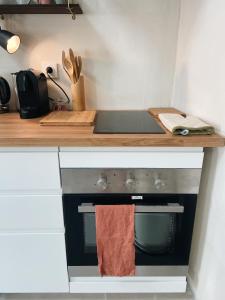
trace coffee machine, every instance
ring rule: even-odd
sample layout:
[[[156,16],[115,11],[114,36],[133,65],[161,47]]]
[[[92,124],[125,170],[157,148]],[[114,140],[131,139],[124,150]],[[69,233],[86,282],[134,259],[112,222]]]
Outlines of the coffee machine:
[[[0,77],[0,114],[3,113],[5,113],[9,111],[9,103],[11,95],[10,87],[7,81],[2,77]]]
[[[41,73],[32,69],[21,71],[16,74],[16,82],[18,98],[20,109],[19,107],[20,114],[21,119],[27,119],[39,117],[46,114],[50,111],[49,99],[48,94],[47,79],[44,73]]]

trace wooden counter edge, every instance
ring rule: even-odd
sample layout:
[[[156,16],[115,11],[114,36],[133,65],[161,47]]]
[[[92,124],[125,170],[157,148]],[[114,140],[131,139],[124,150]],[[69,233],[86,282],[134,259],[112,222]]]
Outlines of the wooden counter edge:
[[[0,138],[0,147],[18,147],[23,146],[30,147],[47,146],[45,147],[54,146],[61,147],[59,146],[70,147],[74,146],[83,147],[100,147],[98,146],[107,147],[202,147],[206,148],[221,147],[225,147],[225,139],[217,135],[209,138],[205,139],[201,135],[201,139],[193,139],[190,137],[182,137],[178,138],[173,136],[162,139],[155,137],[150,137],[130,136],[125,137],[123,136],[105,137],[85,136],[81,137],[61,138],[51,138],[47,137],[43,138]]]
[[[75,128],[68,127],[67,134],[61,137],[60,135],[62,127],[49,126],[43,133],[43,127],[39,123],[40,119],[22,120],[19,117],[18,113],[9,113],[11,114],[0,115],[0,147],[24,147],[63,146],[73,147],[71,146],[84,147],[146,147],[201,147],[208,148],[225,146],[225,138],[217,134],[209,135],[189,136],[185,137],[181,136],[173,136],[169,131],[164,128],[166,132],[165,134],[97,134],[93,134],[93,127],[87,130],[87,127]],[[161,127],[163,126],[156,117],[156,119]]]

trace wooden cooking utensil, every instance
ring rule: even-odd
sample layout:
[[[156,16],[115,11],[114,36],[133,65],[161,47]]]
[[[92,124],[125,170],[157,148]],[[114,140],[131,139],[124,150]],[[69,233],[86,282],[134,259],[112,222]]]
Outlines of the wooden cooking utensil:
[[[64,49],[62,52],[62,63],[64,71],[65,71],[70,79],[71,79],[69,74],[65,66],[65,59],[66,57]]]
[[[74,68],[72,63],[69,59],[65,57],[64,60],[64,65],[66,70],[69,75],[70,78],[73,83],[76,83],[76,77],[74,75]]]
[[[81,56],[77,56],[76,58],[79,71],[79,76],[80,76],[82,68],[82,60]]]
[[[78,78],[80,77],[82,66],[80,66],[79,62],[81,61],[77,58],[80,57],[81,60],[81,57],[80,56],[76,56],[75,54],[76,66],[77,66]]]
[[[72,102],[72,106],[74,111],[84,111],[85,109],[85,100],[84,83],[84,79],[82,75],[81,77],[82,64],[82,60],[81,56],[76,56],[71,48],[69,50],[69,57],[66,57],[66,55],[65,51],[62,51],[62,62],[64,69],[69,77],[71,81]]]
[[[74,69],[75,84],[79,79],[78,72],[78,70],[76,60],[76,58],[75,58],[73,50],[70,48],[69,51],[69,57]]]

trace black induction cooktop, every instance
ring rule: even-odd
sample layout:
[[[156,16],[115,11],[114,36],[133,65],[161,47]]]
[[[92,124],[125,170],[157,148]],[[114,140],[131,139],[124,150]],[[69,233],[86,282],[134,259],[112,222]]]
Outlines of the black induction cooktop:
[[[157,134],[161,134],[166,133],[158,124],[150,114],[146,111],[98,111],[96,118],[96,125],[94,129],[94,133],[99,134],[130,134],[134,133],[137,134],[146,133]]]

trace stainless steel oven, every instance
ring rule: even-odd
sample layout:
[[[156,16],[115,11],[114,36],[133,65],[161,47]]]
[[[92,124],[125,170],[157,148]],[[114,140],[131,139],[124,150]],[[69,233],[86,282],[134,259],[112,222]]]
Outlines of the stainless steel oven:
[[[99,276],[97,265],[96,232],[95,225],[95,206],[99,204],[106,205],[135,204],[135,240],[137,276],[186,276],[188,266],[197,197],[201,173],[201,169],[62,169],[63,199],[64,216],[66,233],[66,246],[69,271],[74,276]]]

